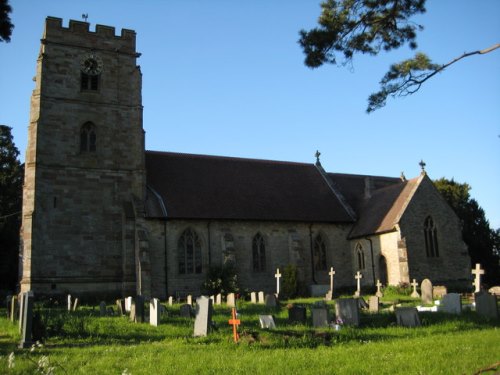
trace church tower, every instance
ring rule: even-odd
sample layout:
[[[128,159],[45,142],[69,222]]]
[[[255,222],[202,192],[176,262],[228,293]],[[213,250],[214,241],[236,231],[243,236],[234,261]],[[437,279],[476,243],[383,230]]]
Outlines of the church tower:
[[[142,125],[141,72],[135,61],[141,55],[136,52],[136,36],[134,31],[123,29],[118,37],[113,27],[97,25],[95,31],[89,31],[89,23],[71,20],[68,27],[63,27],[61,18],[47,17],[36,69],[35,86],[32,94],[23,198],[22,249],[22,268],[21,291],[33,290],[42,294],[77,293],[96,293],[113,295],[135,293],[147,295],[149,262],[146,233],[143,229],[145,177],[144,160],[144,134]]]

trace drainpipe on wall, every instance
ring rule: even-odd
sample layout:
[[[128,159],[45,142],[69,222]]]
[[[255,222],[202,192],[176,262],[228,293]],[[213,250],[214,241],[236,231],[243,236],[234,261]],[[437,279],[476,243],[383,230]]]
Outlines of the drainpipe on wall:
[[[372,269],[373,285],[376,285],[375,270],[374,260],[373,249],[373,244],[371,239],[367,237],[365,239],[370,242],[370,247],[371,259]]]
[[[314,284],[318,284],[315,278],[314,258],[313,249],[313,244],[312,229],[312,225],[314,224],[310,224],[309,228],[310,244],[311,263],[312,277]]]

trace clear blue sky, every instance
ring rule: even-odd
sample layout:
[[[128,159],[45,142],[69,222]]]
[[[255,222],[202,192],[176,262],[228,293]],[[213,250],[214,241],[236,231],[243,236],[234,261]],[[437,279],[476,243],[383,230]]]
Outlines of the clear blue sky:
[[[390,100],[386,107],[370,115],[365,114],[367,96],[378,88],[378,82],[391,63],[413,56],[413,52],[403,49],[376,57],[356,56],[352,69],[325,66],[314,71],[303,66],[303,54],[297,42],[299,29],[315,26],[320,10],[318,0],[262,0],[248,1],[220,0],[121,1],[11,0],[14,29],[11,43],[0,43],[0,123],[13,127],[15,140],[24,161],[29,115],[29,103],[45,16],[61,17],[66,27],[69,19],[81,20],[82,13],[88,13],[92,31],[97,23],[136,31],[143,81],[144,124],[147,149],[192,153],[307,162],[314,162],[314,152],[320,149],[322,165],[330,172],[398,176],[402,170],[409,179],[420,173],[419,160],[425,160],[430,178],[448,177],[472,185],[471,194],[485,210],[493,228],[500,226],[500,49],[486,56],[475,56],[462,61],[426,84],[418,94],[402,99]],[[416,20],[426,28],[418,37],[419,50],[428,53],[436,62],[444,63],[464,52],[485,48],[500,41],[500,0],[429,0],[426,13]]]

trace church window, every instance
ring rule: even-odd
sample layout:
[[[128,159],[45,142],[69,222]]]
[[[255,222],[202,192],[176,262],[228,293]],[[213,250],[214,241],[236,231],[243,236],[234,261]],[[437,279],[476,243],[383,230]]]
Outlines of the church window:
[[[87,122],[81,127],[80,132],[80,152],[96,152],[96,131],[95,126],[92,122]]]
[[[429,216],[425,219],[424,226],[424,231],[425,243],[426,253],[427,257],[439,257],[438,241],[437,236],[437,230],[433,220],[431,216]]]
[[[92,75],[81,72],[81,90],[84,91],[97,91],[99,86],[99,75]]]
[[[257,233],[253,239],[252,245],[253,263],[253,271],[265,271],[266,265],[266,261],[265,246],[264,239],[260,233]]]
[[[357,242],[356,246],[356,250],[355,250],[358,269],[360,271],[365,269],[365,257],[363,248],[361,244]]]
[[[326,270],[327,268],[326,251],[326,244],[321,235],[319,235],[315,238],[314,243],[313,249],[314,263],[314,269],[317,270]]]
[[[188,227],[183,233],[180,238],[178,242],[178,258],[179,274],[200,274],[202,271],[201,246],[201,242],[198,236],[195,231]]]

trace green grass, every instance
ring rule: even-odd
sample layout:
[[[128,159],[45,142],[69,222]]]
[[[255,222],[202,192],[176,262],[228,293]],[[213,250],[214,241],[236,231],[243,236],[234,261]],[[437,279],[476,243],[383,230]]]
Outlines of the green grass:
[[[500,361],[500,338],[499,323],[480,318],[474,312],[466,312],[459,317],[442,313],[421,313],[422,327],[412,329],[396,327],[393,314],[386,312],[375,314],[362,314],[361,327],[343,327],[339,332],[328,329],[314,330],[309,322],[306,326],[288,324],[286,307],[279,310],[267,309],[263,306],[243,303],[238,310],[243,324],[240,328],[241,340],[239,344],[233,344],[231,329],[227,322],[230,317],[230,308],[216,306],[213,318],[218,329],[208,337],[192,338],[193,321],[178,317],[179,306],[168,307],[168,314],[162,318],[162,325],[158,327],[131,323],[124,317],[98,317],[98,310],[83,306],[78,312],[69,314],[62,310],[40,310],[50,335],[42,346],[32,351],[17,349],[19,341],[18,326],[5,319],[5,309],[0,311],[0,374],[32,374],[53,366],[54,374],[122,374],[126,369],[128,374],[261,374],[467,374],[471,374]],[[259,329],[258,314],[274,314],[278,329],[270,331]],[[310,305],[315,299],[300,299],[292,302]],[[14,367],[9,368],[9,356],[14,352]],[[45,361],[46,367],[39,365],[39,361]]]

